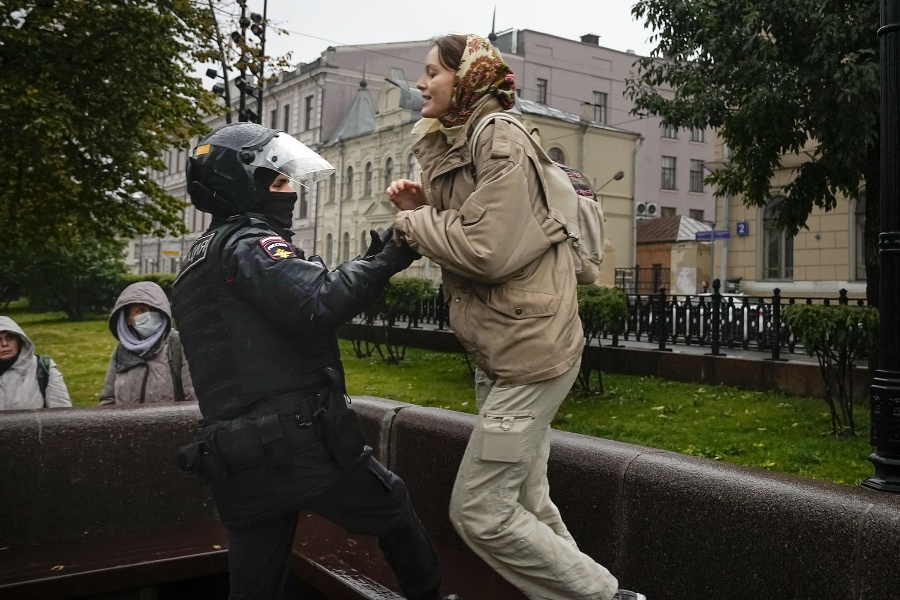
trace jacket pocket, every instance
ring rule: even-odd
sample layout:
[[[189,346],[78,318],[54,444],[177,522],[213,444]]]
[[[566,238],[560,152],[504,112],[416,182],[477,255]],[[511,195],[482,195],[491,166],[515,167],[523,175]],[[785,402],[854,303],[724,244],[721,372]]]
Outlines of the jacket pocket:
[[[522,457],[522,449],[526,443],[535,419],[534,412],[529,411],[521,412],[487,412],[481,420],[483,435],[481,454],[481,460],[488,461],[510,463],[518,463]]]
[[[497,287],[489,290],[487,304],[493,309],[515,319],[525,319],[555,315],[560,305],[560,297],[555,293],[548,293],[530,290],[525,290],[512,287]]]

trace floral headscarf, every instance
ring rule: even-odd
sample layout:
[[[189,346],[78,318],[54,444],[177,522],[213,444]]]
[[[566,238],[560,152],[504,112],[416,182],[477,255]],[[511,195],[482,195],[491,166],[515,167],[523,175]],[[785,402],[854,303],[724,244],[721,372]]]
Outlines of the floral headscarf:
[[[448,113],[439,119],[444,127],[453,127],[465,124],[478,101],[485,96],[492,95],[496,97],[504,110],[511,108],[515,102],[515,78],[512,71],[489,41],[474,34],[467,35],[465,49],[455,76]]]

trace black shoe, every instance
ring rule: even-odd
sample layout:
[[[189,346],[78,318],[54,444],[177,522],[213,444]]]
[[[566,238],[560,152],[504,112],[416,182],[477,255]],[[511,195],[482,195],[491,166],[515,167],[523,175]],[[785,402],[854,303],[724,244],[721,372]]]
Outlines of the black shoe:
[[[627,590],[621,589],[616,592],[616,593],[611,600],[646,600],[646,597],[642,594]]]
[[[446,600],[462,600],[462,597],[456,594],[450,594],[443,599]]]

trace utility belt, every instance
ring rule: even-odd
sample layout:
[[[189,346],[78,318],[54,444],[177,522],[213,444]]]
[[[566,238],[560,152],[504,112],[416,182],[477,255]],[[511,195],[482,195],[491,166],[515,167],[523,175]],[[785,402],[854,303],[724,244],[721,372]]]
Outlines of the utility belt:
[[[331,380],[331,385],[317,390],[284,393],[265,400],[238,417],[228,420],[201,420],[195,441],[178,449],[176,458],[179,469],[197,476],[201,484],[220,483],[226,480],[228,473],[268,462],[276,468],[288,465],[290,455],[324,442],[338,465],[343,468],[368,456],[372,451],[364,442],[355,412],[349,408],[342,382],[334,369],[328,366],[324,370]]]

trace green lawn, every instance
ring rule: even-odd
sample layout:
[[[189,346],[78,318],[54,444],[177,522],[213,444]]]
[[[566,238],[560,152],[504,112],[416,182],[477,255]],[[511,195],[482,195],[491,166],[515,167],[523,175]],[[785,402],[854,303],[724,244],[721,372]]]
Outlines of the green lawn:
[[[861,433],[852,439],[837,440],[829,436],[830,420],[823,400],[772,393],[747,392],[723,386],[703,386],[649,378],[604,374],[605,395],[580,396],[572,393],[561,408],[553,424],[559,429],[844,484],[856,485],[874,472],[867,458],[872,451],[868,443],[869,414],[863,399],[856,411],[857,431]],[[388,366],[376,356],[357,359],[349,342],[341,341],[350,394],[370,395],[428,406],[475,413],[473,383],[464,356],[410,349],[402,363]],[[60,366],[75,405],[88,406],[97,404],[110,354],[115,344],[104,317],[84,322],[66,322],[62,314],[34,314],[15,306],[5,313],[17,321],[36,344],[37,352],[51,355]]]

